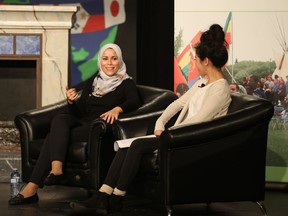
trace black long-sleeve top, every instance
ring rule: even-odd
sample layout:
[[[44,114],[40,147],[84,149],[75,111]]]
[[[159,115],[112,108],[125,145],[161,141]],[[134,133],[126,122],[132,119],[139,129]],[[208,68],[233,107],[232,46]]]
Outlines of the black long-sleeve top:
[[[92,95],[92,86],[95,76],[87,80],[80,97],[77,101],[72,104],[69,104],[68,109],[69,107],[69,112],[85,122],[90,122],[97,118],[102,114],[112,109],[117,106],[122,108],[123,112],[127,112],[137,108],[141,106],[142,102],[137,90],[135,83],[132,79],[127,79],[122,82],[114,91],[108,93],[101,97],[96,97]]]

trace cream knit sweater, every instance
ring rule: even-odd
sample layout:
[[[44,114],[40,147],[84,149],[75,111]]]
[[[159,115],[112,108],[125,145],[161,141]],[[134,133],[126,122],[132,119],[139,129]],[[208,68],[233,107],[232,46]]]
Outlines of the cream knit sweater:
[[[193,107],[189,107],[190,101],[192,96],[199,90],[202,83],[206,84],[208,80],[204,78],[197,81],[186,93],[176,100],[169,105],[158,119],[155,125],[155,130],[165,130],[165,126],[168,121],[177,113],[181,110],[181,112],[173,127],[185,124],[189,124],[194,123],[206,121],[222,116],[226,114],[231,101],[230,90],[228,83],[225,79],[220,79],[202,88],[207,88],[207,89],[203,96],[202,104],[197,114],[189,118],[188,115],[188,109],[193,109]]]

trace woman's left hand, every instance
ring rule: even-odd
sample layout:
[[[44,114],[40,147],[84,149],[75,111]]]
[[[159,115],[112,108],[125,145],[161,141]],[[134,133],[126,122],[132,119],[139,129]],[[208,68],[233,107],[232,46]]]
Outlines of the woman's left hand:
[[[113,124],[115,121],[116,120],[118,119],[119,114],[123,112],[122,108],[117,106],[117,107],[114,108],[102,114],[100,117],[108,123]]]
[[[161,130],[156,130],[155,132],[154,130],[154,135],[159,136],[161,135],[163,131]]]

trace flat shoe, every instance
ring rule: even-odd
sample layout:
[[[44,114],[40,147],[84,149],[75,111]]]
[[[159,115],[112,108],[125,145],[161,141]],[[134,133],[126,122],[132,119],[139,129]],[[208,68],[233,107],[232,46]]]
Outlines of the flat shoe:
[[[108,203],[109,195],[105,193],[99,191],[90,198],[84,201],[76,201],[70,202],[70,207],[75,210],[91,210],[95,211],[95,213],[103,215],[107,215],[108,213]]]
[[[18,194],[14,197],[13,197],[8,201],[9,205],[16,205],[29,204],[37,202],[39,199],[38,195],[37,194],[37,193],[32,196],[25,198],[24,197],[22,194]]]
[[[44,185],[48,186],[62,184],[64,183],[64,178],[65,180],[64,174],[59,175],[55,175],[52,173],[51,173],[45,178],[44,183]]]

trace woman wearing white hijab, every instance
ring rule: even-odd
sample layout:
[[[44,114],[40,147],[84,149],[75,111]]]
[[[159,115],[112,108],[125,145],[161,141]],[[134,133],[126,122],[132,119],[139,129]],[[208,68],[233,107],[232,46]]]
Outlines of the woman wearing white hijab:
[[[67,148],[70,141],[68,137],[72,137],[78,141],[87,141],[89,132],[90,123],[97,118],[101,118],[112,125],[118,117],[120,113],[130,111],[137,108],[141,105],[141,100],[137,92],[136,86],[134,82],[126,72],[126,66],[122,58],[122,53],[120,47],[115,44],[106,44],[100,49],[98,59],[99,72],[94,76],[87,80],[80,97],[74,88],[66,88],[66,92],[68,107],[67,113],[57,115],[52,119],[50,131],[46,138],[40,154],[29,181],[25,188],[16,196],[9,200],[9,205],[18,205],[36,202],[39,200],[37,193],[39,187],[41,188],[45,185],[53,185],[63,182],[65,178],[62,167],[65,161]]]

